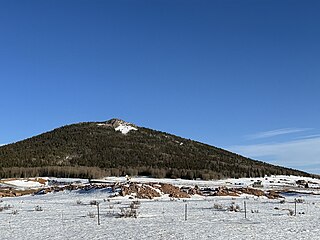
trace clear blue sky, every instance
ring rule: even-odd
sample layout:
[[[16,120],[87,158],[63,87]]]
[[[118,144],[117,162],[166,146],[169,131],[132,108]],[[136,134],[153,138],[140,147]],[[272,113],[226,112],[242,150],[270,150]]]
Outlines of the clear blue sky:
[[[320,1],[290,0],[180,0],[116,0],[112,1],[94,0],[28,0],[0,1],[0,79],[1,83],[0,106],[0,144],[11,143],[71,123],[87,121],[101,121],[116,117],[143,126],[168,132],[234,151],[256,159],[313,172],[320,174]]]

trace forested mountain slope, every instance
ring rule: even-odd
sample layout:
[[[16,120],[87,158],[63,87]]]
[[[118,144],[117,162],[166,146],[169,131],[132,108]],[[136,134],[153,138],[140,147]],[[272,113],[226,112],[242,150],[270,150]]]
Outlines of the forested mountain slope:
[[[288,174],[310,176],[309,174],[299,171],[252,160],[222,149],[162,132],[136,126],[118,119],[114,119],[104,122],[95,122],[81,123],[65,126],[19,142],[0,147],[0,177],[54,176],[65,177],[79,177],[94,178],[111,175],[144,175],[158,177],[200,178],[205,179],[231,177],[253,177],[274,174]]]

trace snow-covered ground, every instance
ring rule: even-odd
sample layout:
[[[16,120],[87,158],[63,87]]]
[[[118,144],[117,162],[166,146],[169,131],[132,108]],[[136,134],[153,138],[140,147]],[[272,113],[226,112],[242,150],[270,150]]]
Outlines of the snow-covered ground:
[[[200,180],[172,179],[163,179],[144,177],[136,177],[130,178],[130,182],[147,183],[165,183],[172,184],[178,186],[194,186],[196,185],[200,187],[222,187],[220,186],[229,187],[251,187],[254,183],[261,182],[261,189],[277,190],[278,189],[298,190],[305,191],[311,190],[314,192],[320,192],[320,179],[311,178],[307,177],[293,176],[278,175],[276,176],[272,176],[256,178],[246,178],[236,179],[234,178],[210,181]],[[100,180],[100,181],[111,182],[123,182],[127,181],[127,177],[108,177]],[[308,183],[310,189],[305,189],[304,186],[295,183],[299,180],[303,180]]]
[[[45,185],[33,180],[22,179],[24,180],[14,180],[4,181],[4,184],[10,185],[15,187],[18,188],[23,188],[21,189],[30,188],[37,188],[42,187]]]
[[[320,196],[307,194],[286,194],[284,203],[280,203],[281,199],[274,200],[244,195],[236,198],[228,197],[210,197],[194,196],[190,199],[182,199],[173,201],[167,196],[151,200],[141,200],[137,218],[116,218],[115,215],[119,212],[121,207],[127,206],[134,200],[127,197],[109,197],[113,194],[107,189],[99,189],[90,191],[66,191],[35,196],[26,196],[11,198],[1,198],[0,206],[9,208],[0,212],[0,239],[115,239],[151,239],[155,240],[180,239],[269,239],[320,239]],[[162,181],[184,185],[215,186],[221,184],[233,184],[232,179],[217,181],[195,181],[159,179],[153,181]],[[303,178],[297,177],[279,176],[272,180],[262,178],[266,181],[280,181],[292,183]],[[97,206],[88,204],[93,200],[99,201],[101,225],[97,225]],[[294,212],[295,206],[294,199],[300,199],[300,203],[297,203],[297,215],[291,217],[289,209]],[[252,179],[234,179],[235,183],[250,184]],[[238,205],[241,210],[237,212],[227,210],[230,205]],[[108,178],[107,181],[124,181],[124,178]],[[149,181],[153,179],[135,178],[131,181]],[[247,218],[245,218],[244,207],[246,201],[247,211]],[[185,220],[185,208],[187,204],[187,220]],[[315,183],[320,180],[309,179]]]

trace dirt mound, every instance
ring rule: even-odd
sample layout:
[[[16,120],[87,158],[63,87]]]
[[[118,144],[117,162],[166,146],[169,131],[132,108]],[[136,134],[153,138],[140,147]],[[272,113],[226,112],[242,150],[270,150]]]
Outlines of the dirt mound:
[[[151,187],[147,185],[142,184],[142,185],[132,183],[128,186],[125,185],[121,186],[121,190],[120,195],[124,196],[129,195],[135,194],[137,198],[144,199],[151,199],[155,197],[160,197],[160,193]]]
[[[190,198],[190,196],[187,192],[181,191],[179,187],[174,186],[170,184],[161,183],[159,188],[161,192],[163,192],[165,194],[169,194],[169,197],[178,198]]]
[[[256,196],[260,197],[261,196],[265,196],[265,192],[261,190],[252,188],[243,188],[239,189],[242,193]]]
[[[239,193],[236,191],[232,189],[224,188],[218,188],[216,194],[215,192],[214,196],[235,196],[235,197],[239,196]]]
[[[266,196],[270,199],[274,199],[283,198],[283,197],[279,195],[280,194],[274,191],[270,190],[270,191],[266,193]]]
[[[0,198],[3,197],[16,197],[26,195],[34,194],[37,190],[36,189],[22,190],[18,190],[13,189],[9,190],[4,190],[0,191]]]
[[[42,178],[36,178],[36,180],[34,181],[41,183],[39,184],[45,185],[47,182],[47,180]]]
[[[261,196],[265,196],[270,199],[277,199],[281,197],[277,192],[271,190],[266,192],[262,190],[251,188],[240,188],[242,189],[238,189],[243,193],[260,197]]]
[[[186,192],[190,195],[203,195],[201,191],[197,188],[196,187],[194,188],[191,187],[186,189],[187,191]]]
[[[166,183],[158,184],[142,184],[130,183],[129,185],[125,185],[121,186],[121,190],[120,195],[124,196],[129,195],[134,195],[138,198],[148,199],[152,199],[156,197],[160,197],[161,196],[160,191],[164,194],[169,194],[169,197],[176,198],[190,198],[190,195],[186,192],[182,191],[179,187],[174,186],[170,184],[164,184]],[[155,190],[158,189],[159,191]]]

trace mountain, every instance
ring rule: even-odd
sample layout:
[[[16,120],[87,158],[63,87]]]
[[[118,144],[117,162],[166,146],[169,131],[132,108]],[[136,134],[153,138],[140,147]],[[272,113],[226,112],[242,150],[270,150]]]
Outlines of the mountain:
[[[119,119],[112,119],[105,122],[90,122],[68,125],[19,142],[0,147],[0,177],[20,177],[43,176],[72,177],[95,178],[113,175],[143,175],[157,177],[183,178],[192,179],[197,178],[208,179],[230,177],[255,177],[269,175],[288,174],[306,176],[312,176],[304,172],[256,161],[216,147],[176,136],[163,132],[137,126]]]

